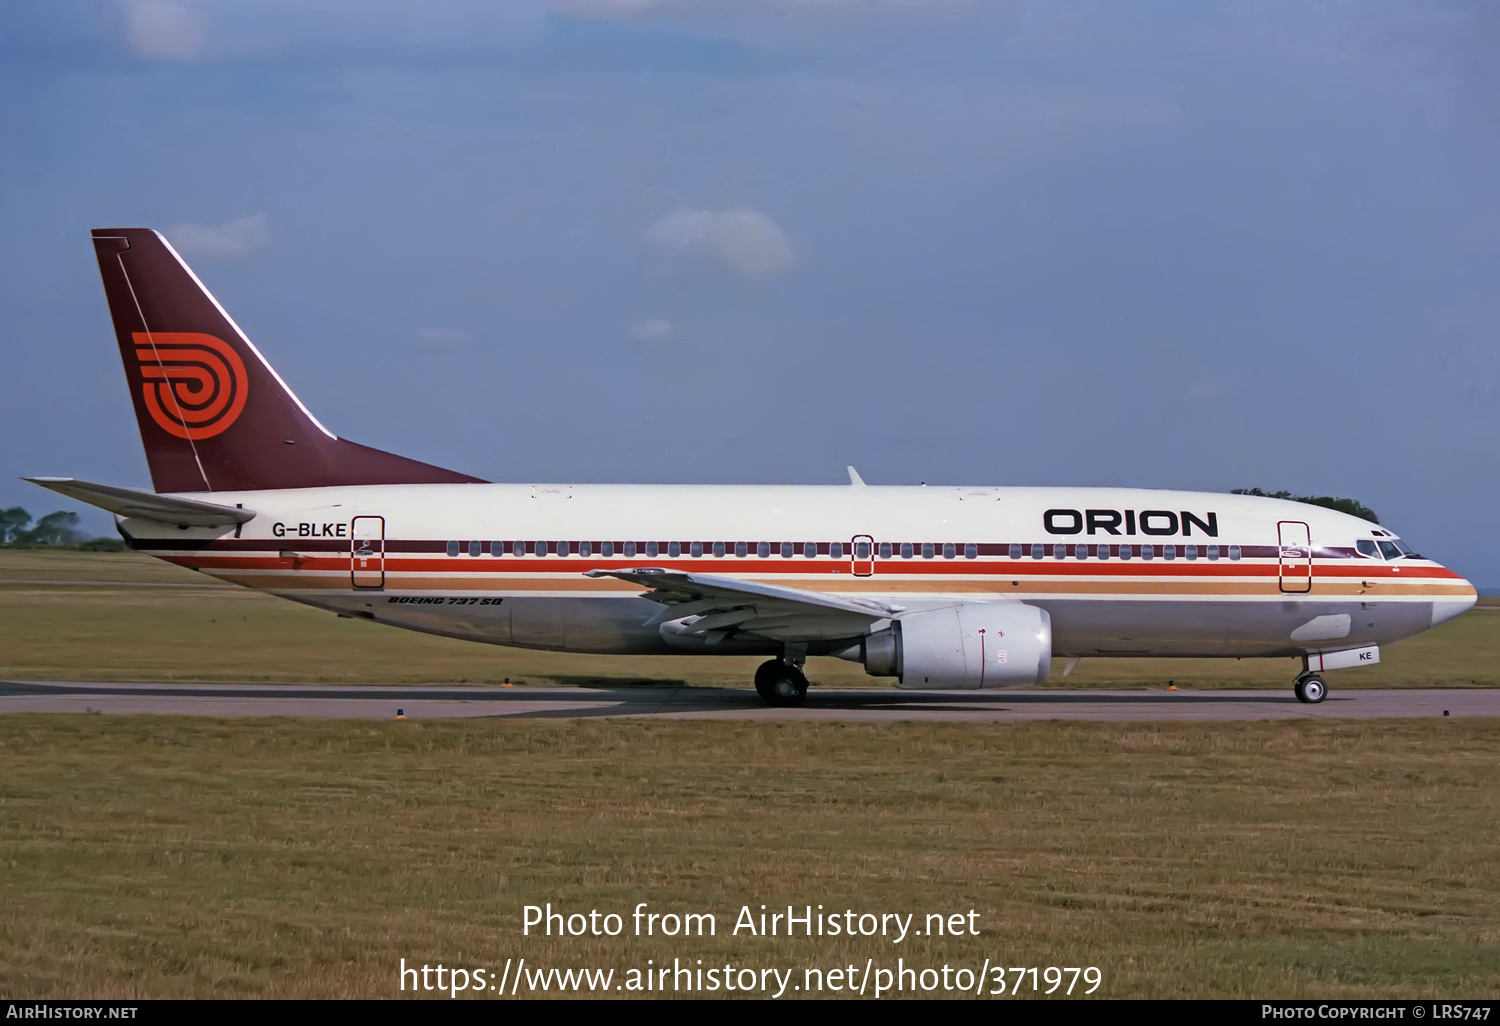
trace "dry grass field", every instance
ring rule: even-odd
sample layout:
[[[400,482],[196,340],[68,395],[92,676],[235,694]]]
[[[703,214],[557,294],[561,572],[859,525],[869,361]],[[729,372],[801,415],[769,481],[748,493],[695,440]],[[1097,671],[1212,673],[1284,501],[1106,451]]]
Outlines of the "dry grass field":
[[[59,716],[0,720],[0,992],[9,997],[394,996],[398,961],[499,969],[510,956],[537,966],[627,968],[674,959],[789,969],[906,962],[907,966],[1099,966],[1102,996],[1493,996],[1500,988],[1500,743],[1495,724],[1462,721],[1241,723],[1220,725],[579,722],[327,723]],[[774,939],[725,936],[740,905],[760,903],[906,913],[979,911],[978,938]],[[522,905],[550,901],[568,910],[717,912],[715,938],[522,938]]]
[[[758,660],[708,657],[617,658],[531,652],[450,640],[348,619],[234,587],[138,554],[0,551],[0,680],[175,680],[410,683],[500,683],[503,679],[536,684],[675,682],[699,686],[747,686]],[[1500,686],[1500,610],[1479,610],[1424,635],[1383,651],[1380,666],[1329,673],[1332,687]],[[1066,679],[1057,660],[1049,687],[1161,687],[1171,679],[1180,687],[1289,687],[1298,667],[1294,660],[1190,660],[1116,659],[1086,660]],[[808,666],[813,682],[836,686],[883,686],[854,663],[815,658]]]
[[[669,961],[786,969],[875,966],[1099,966],[1104,996],[1494,996],[1500,981],[1500,723],[1458,720],[1185,724],[1045,723],[1001,724],[631,721],[324,722],[22,715],[0,718],[0,994],[8,997],[395,996],[399,961],[499,970],[512,957],[536,967],[628,969]],[[509,651],[375,627],[230,588],[126,554],[0,553],[0,678],[119,680],[466,681],[743,683],[752,660],[606,660]],[[1387,652],[1379,669],[1338,674],[1333,685],[1500,684],[1500,611],[1479,611]],[[979,911],[980,936],[906,940],[726,937],[741,904],[907,913]],[[706,939],[521,937],[521,906],[549,902],[571,911],[715,912],[720,933]],[[1101,686],[1286,684],[1291,664],[1144,660],[1087,663],[1065,683]],[[856,667],[824,659],[814,675],[825,683],[871,684]]]

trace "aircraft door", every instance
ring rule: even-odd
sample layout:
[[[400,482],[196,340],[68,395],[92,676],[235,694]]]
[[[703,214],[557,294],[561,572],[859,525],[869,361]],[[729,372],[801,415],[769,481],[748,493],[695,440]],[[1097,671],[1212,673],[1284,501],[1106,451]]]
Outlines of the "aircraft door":
[[[851,571],[855,576],[868,577],[874,574],[874,546],[873,537],[866,535],[859,535],[852,538],[851,551]]]
[[[381,589],[384,585],[384,519],[380,516],[360,516],[353,519],[351,525],[351,583],[354,588],[369,589]]]
[[[1280,522],[1278,526],[1279,540],[1279,582],[1281,591],[1287,593],[1305,593],[1311,591],[1312,577],[1312,563],[1309,526],[1304,522]]]

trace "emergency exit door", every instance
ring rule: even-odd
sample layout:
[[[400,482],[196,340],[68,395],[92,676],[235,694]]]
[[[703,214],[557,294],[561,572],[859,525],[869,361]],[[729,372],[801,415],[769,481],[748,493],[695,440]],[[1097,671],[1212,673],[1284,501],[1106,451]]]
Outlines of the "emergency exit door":
[[[874,575],[874,546],[873,537],[866,535],[859,535],[852,538],[851,551],[851,572],[856,576],[868,577]]]
[[[1279,573],[1280,591],[1288,593],[1305,593],[1311,591],[1312,577],[1312,563],[1309,527],[1305,522],[1280,522],[1278,526],[1279,538]]]
[[[379,589],[384,586],[384,519],[379,516],[359,516],[351,521],[351,580],[354,588]]]

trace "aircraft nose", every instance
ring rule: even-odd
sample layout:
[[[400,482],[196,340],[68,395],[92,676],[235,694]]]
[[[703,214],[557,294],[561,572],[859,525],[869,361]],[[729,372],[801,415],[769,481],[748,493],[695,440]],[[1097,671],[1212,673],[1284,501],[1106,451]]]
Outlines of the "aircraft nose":
[[[1458,616],[1473,608],[1477,601],[1477,590],[1466,580],[1461,580],[1461,588],[1455,588],[1452,594],[1434,599],[1432,607],[1432,617],[1431,622],[1434,627]]]

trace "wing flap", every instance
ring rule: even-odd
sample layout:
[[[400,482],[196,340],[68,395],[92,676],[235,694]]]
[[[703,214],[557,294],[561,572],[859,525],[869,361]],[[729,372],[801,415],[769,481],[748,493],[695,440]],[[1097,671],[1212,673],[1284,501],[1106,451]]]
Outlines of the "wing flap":
[[[713,575],[692,574],[647,567],[616,570],[590,570],[584,575],[592,578],[611,577],[641,585],[646,590],[645,597],[665,606],[646,622],[647,626],[658,625],[674,634],[707,635],[728,630],[737,630],[786,641],[839,638],[863,634],[870,625],[899,613],[904,608],[873,601]]]

